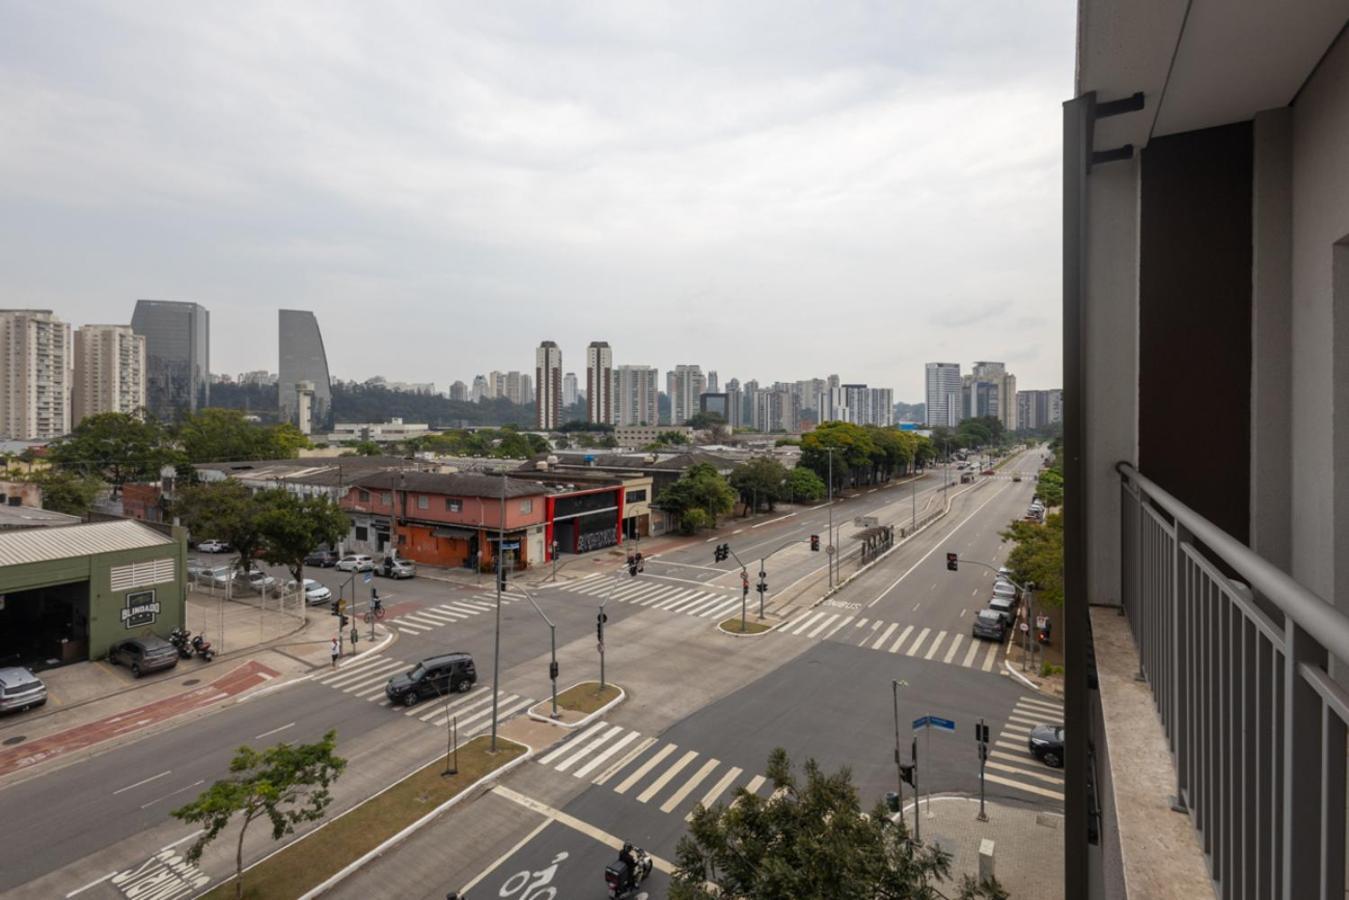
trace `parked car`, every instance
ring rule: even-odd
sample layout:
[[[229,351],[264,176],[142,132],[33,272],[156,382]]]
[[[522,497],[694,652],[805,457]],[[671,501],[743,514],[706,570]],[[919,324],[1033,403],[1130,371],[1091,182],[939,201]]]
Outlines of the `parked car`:
[[[987,476],[991,476],[995,474],[995,470],[991,468],[987,468],[981,472],[982,475]]]
[[[174,668],[177,664],[179,657],[178,650],[170,643],[156,636],[147,636],[124,639],[113,644],[109,651],[107,659],[112,665],[127,665],[135,677],[139,678],[143,675],[151,672]]]
[[[0,667],[0,712],[22,711],[30,708],[44,705],[48,699],[45,684],[29,668],[17,666]]]
[[[396,579],[411,578],[416,576],[415,564],[407,560],[395,557],[386,556],[374,570],[375,574]]]
[[[453,652],[425,659],[408,672],[393,676],[386,685],[386,695],[391,703],[412,706],[422,699],[441,696],[451,692],[467,692],[476,681],[476,670],[471,655],[464,652]]]
[[[330,550],[317,550],[306,556],[304,562],[304,566],[311,566],[323,568],[329,568],[335,566],[339,560],[338,554]]]
[[[251,569],[246,573],[236,570],[234,574],[235,590],[263,594],[270,592],[276,586],[276,578],[258,569]]]
[[[331,590],[326,586],[312,579],[305,578],[303,582],[306,604],[326,603],[332,599]],[[296,582],[292,580],[286,584],[286,592],[296,591]]]
[[[996,595],[988,601],[986,609],[993,611],[1003,616],[1009,628],[1013,626],[1016,618],[1016,602],[1014,598]]]
[[[996,597],[1006,597],[1011,598],[1014,602],[1020,599],[1020,593],[1016,586],[1006,581],[998,580],[993,587],[993,595]]]
[[[220,589],[226,588],[236,577],[237,572],[232,566],[218,566],[205,571],[199,580],[202,583]]]
[[[985,609],[977,612],[974,618],[972,626],[972,637],[978,639],[989,639],[1001,642],[1005,640],[1009,623],[997,610]]]
[[[195,583],[200,582],[203,576],[212,571],[214,566],[201,560],[193,558],[189,558],[186,563],[185,571],[188,580]]]
[[[197,548],[200,552],[216,554],[214,553],[230,552],[231,548],[228,544],[214,539],[208,539],[197,544]]]
[[[341,558],[336,564],[337,571],[358,572],[371,571],[375,568],[373,558],[367,555],[355,554],[351,554]]]
[[[1064,730],[1062,726],[1043,724],[1032,727],[1029,737],[1028,746],[1032,756],[1053,768],[1058,768],[1062,766],[1064,757]]]

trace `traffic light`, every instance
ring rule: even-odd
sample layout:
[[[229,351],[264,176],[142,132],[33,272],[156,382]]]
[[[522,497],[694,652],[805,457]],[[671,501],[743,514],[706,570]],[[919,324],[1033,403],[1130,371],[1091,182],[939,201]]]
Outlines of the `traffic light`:
[[[603,638],[604,624],[607,620],[607,614],[600,612],[597,615],[597,639],[601,642],[603,642]]]
[[[947,569],[951,571],[958,571],[958,554],[955,552],[948,552],[946,555],[947,565]]]
[[[339,614],[339,628],[346,628],[349,622],[349,618],[344,614]]]
[[[341,608],[341,600],[334,599],[331,604],[331,608],[330,615],[339,615]]]
[[[549,676],[551,680],[557,680],[559,673],[559,664],[555,661],[551,661],[549,667]]]
[[[766,580],[760,580],[757,585],[757,592],[761,594],[767,592],[767,584]]]
[[[729,555],[729,544],[719,544],[714,549],[714,562],[720,562],[726,560]]]
[[[814,552],[818,552],[820,548],[820,542],[819,535],[813,533],[810,537],[810,549]]]
[[[900,800],[897,792],[887,792],[885,800],[887,808],[892,813],[899,811],[900,805]]]
[[[507,589],[507,570],[503,567],[498,572],[498,586],[501,592],[505,592]]]
[[[905,764],[901,763],[899,767],[902,781],[916,787],[915,780],[915,774],[916,764]]]
[[[636,555],[630,554],[627,558],[627,565],[630,576],[635,577],[638,572],[638,561]]]

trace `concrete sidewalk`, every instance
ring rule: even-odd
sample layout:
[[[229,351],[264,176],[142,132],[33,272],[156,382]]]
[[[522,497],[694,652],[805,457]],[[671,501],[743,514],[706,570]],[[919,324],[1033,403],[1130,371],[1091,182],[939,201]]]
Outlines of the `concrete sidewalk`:
[[[960,796],[939,796],[921,801],[921,835],[924,842],[937,845],[952,855],[952,887],[957,886],[963,874],[979,878],[980,844],[987,839],[993,843],[993,874],[1012,898],[1035,898],[1039,900],[1061,900],[1064,896],[1062,875],[1064,847],[1062,814],[1009,803],[988,801],[985,805],[988,822],[978,822],[979,800]],[[905,815],[911,831],[914,823],[914,807],[911,801],[905,804]]]

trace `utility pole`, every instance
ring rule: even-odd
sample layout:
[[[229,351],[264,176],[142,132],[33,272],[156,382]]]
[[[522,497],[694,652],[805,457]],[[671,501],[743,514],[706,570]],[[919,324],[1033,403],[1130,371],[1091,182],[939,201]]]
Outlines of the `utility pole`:
[[[988,738],[989,728],[982,717],[976,726],[976,735],[980,765],[980,809],[976,819],[981,822],[987,822],[988,818],[985,809],[985,771],[988,754]]]
[[[496,570],[496,597],[495,618],[492,709],[491,716],[492,720],[490,750],[494,754],[497,750],[499,697],[500,645],[502,590],[502,582],[504,578],[504,528],[505,522],[506,474],[503,470],[499,511],[499,537],[497,549]]]
[[[828,491],[828,528],[829,532],[828,551],[828,584],[831,589],[834,585],[834,574],[833,561],[836,554],[834,550],[834,538],[832,518],[833,492],[832,467],[832,461],[833,447],[827,448],[829,464]]]
[[[902,825],[905,820],[903,808],[903,772],[901,758],[898,701],[898,690],[901,685],[907,687],[907,681],[892,680],[892,688],[894,712],[895,737],[894,756],[897,769],[897,783],[900,821]]]
[[[550,628],[550,654],[549,676],[551,682],[552,718],[556,720],[559,716],[557,701],[557,681],[559,669],[556,657],[556,626],[539,606],[530,592],[522,586],[517,585],[517,589],[521,591]]]

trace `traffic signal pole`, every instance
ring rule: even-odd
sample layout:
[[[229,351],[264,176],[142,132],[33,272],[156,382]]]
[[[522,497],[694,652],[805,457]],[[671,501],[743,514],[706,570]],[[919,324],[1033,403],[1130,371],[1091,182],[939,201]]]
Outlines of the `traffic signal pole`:
[[[897,769],[897,787],[900,821],[902,825],[905,821],[903,806],[903,770],[901,760],[899,719],[898,706],[898,689],[902,685],[907,687],[907,682],[892,679],[892,686],[894,713],[895,737],[894,756]]]
[[[559,715],[557,700],[557,681],[559,669],[556,657],[556,626],[537,603],[531,593],[526,589],[518,585],[516,589],[523,593],[548,626],[550,631],[550,660],[549,673],[551,684],[551,695],[552,709],[551,718],[557,719]]]

